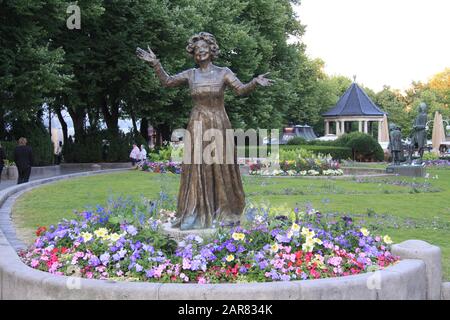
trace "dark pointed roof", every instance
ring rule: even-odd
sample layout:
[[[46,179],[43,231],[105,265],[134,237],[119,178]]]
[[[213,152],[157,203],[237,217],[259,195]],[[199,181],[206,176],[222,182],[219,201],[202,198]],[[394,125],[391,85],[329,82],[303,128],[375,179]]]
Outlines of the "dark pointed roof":
[[[376,106],[373,102],[367,95],[356,83],[352,83],[352,84],[342,96],[334,107],[328,111],[322,114],[324,117],[339,116],[382,116],[385,114],[380,108]]]

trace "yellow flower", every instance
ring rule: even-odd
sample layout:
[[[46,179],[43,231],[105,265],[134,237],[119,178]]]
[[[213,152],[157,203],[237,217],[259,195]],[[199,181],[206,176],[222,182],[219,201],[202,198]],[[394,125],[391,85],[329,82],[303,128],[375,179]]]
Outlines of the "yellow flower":
[[[314,244],[310,242],[304,242],[306,243],[302,244],[302,250],[306,252],[312,252],[314,247]]]
[[[291,229],[287,234],[288,239],[289,238],[292,238],[293,234],[293,232]]]
[[[121,238],[121,235],[117,234],[118,233],[114,233],[110,235],[109,239],[113,242],[115,242]]]
[[[232,236],[233,239],[236,240],[244,240],[245,238],[245,234],[243,233],[233,233]]]
[[[318,238],[313,238],[314,243],[321,245],[322,243],[322,241]]]
[[[99,238],[105,239],[104,240],[109,238],[108,235],[108,230],[105,228],[100,228],[95,231],[94,232],[95,235]]]
[[[297,232],[300,230],[300,226],[298,225],[299,224],[293,223],[292,228],[291,226],[292,231]]]
[[[367,237],[370,233],[366,228],[361,228],[360,231],[363,235],[363,236]]]
[[[272,245],[270,249],[273,253],[274,253],[278,252],[279,248],[278,244],[276,243]]]
[[[226,259],[227,262],[230,262],[234,260],[234,256],[231,254],[227,256]]]
[[[307,228],[303,227],[301,233],[305,238],[309,238],[308,237],[312,238],[315,234],[315,232],[313,231],[311,231]]]
[[[393,243],[392,239],[387,235],[386,234],[383,238],[383,240],[387,245],[388,243],[388,245]]]
[[[90,241],[92,238],[93,237],[91,233],[86,232],[82,232],[81,235],[83,237],[83,241],[86,242]]]

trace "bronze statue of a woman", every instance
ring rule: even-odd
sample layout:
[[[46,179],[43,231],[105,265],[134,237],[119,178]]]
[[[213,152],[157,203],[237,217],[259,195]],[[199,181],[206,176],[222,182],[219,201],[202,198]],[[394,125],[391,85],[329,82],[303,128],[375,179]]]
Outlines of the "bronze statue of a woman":
[[[207,146],[203,140],[198,141],[196,137],[196,127],[201,126],[202,133],[212,128],[222,133],[222,137],[227,137],[226,130],[232,128],[224,106],[224,92],[226,87],[230,87],[239,95],[247,94],[259,86],[270,86],[274,81],[266,78],[266,74],[258,76],[246,84],[242,83],[231,70],[225,67],[218,67],[212,63],[213,59],[218,57],[219,48],[213,35],[206,32],[201,32],[190,37],[186,51],[193,56],[198,67],[187,70],[173,76],[167,74],[151,49],[147,51],[137,48],[137,57],[149,62],[154,69],[163,86],[172,87],[183,85],[189,85],[191,96],[194,103],[194,107],[191,112],[187,130],[193,139],[185,139],[185,152],[196,149],[195,143]],[[235,148],[233,148],[234,154],[234,163],[187,163],[183,160],[180,187],[179,191],[176,218],[173,226],[182,230],[199,229],[211,227],[213,220],[234,223],[239,221],[245,205],[245,198],[238,163],[237,165]],[[186,148],[188,142],[191,148]],[[220,145],[225,146],[228,141]]]

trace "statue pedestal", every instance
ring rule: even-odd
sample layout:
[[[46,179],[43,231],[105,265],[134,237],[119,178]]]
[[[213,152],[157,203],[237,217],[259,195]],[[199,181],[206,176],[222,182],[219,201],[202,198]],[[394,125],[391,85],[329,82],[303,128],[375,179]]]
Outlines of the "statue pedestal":
[[[204,239],[204,238],[212,235],[217,229],[212,228],[204,229],[179,230],[181,229],[178,228],[173,228],[170,223],[167,223],[163,224],[163,233],[167,235],[174,240],[178,242],[183,240],[186,236],[190,235],[194,235],[199,236]]]
[[[424,177],[426,173],[426,169],[424,164],[418,165],[411,165],[407,164],[409,165],[389,165],[386,169],[386,173],[395,174],[402,176],[419,177]]]

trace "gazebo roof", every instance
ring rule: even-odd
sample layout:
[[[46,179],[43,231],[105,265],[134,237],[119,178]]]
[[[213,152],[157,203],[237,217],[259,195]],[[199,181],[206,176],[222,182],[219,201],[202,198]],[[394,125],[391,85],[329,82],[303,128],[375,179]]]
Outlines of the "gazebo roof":
[[[328,111],[322,114],[325,117],[348,116],[378,116],[382,117],[385,113],[380,108],[376,106],[373,102],[367,95],[356,83],[352,83],[352,84],[342,96],[334,107]]]

